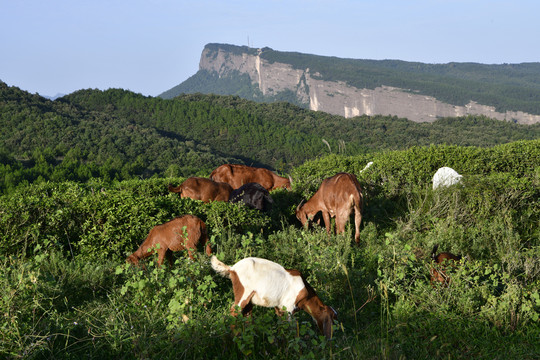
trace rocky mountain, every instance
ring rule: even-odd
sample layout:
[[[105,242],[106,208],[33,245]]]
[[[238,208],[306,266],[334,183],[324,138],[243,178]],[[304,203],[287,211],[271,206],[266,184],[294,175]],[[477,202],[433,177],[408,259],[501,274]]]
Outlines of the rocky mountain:
[[[321,111],[350,118],[361,115],[390,115],[418,122],[431,122],[439,118],[473,115],[483,115],[496,119],[524,124],[540,123],[540,63],[491,65],[468,63],[430,64],[408,62],[393,60],[356,60],[276,51],[269,48],[256,49],[247,47],[221,44],[207,44],[202,53],[198,72],[186,81],[160,95],[164,98],[171,98],[183,93],[210,93],[233,95],[259,101],[288,101],[312,110]]]

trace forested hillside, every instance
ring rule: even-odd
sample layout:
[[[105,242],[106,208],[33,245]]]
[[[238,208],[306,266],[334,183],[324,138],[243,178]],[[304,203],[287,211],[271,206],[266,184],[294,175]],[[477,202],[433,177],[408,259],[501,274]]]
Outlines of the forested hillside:
[[[3,182],[2,187],[9,187],[21,182],[31,182],[38,179],[53,180],[74,180],[85,181],[93,177],[101,177],[107,179],[119,179],[137,176],[147,177],[157,173],[162,174],[194,174],[204,169],[230,161],[240,161],[233,157],[222,156],[208,147],[179,135],[169,136],[162,133],[156,128],[143,123],[139,124],[135,122],[128,116],[117,117],[111,110],[114,106],[114,101],[111,95],[109,109],[89,109],[67,101],[51,101],[36,95],[31,95],[16,88],[0,83],[0,124],[2,128],[0,143],[1,170]],[[133,104],[143,96],[126,93]]]
[[[463,107],[471,101],[484,105],[493,106],[498,112],[519,111],[531,114],[540,114],[540,63],[502,64],[457,63],[439,64],[430,64],[397,60],[383,60],[349,59],[292,52],[277,51],[267,47],[260,49],[224,44],[213,44],[204,46],[208,56],[214,56],[221,50],[234,55],[248,54],[252,56],[258,56],[271,64],[276,63],[291,65],[292,69],[307,70],[317,79],[334,82],[341,82],[359,89],[373,89],[383,86],[389,86],[407,90],[414,93],[433,97],[442,102]],[[262,101],[287,101],[300,104],[293,90],[274,96],[263,95],[246,74],[241,74],[235,71],[229,74],[219,74],[200,69],[197,73],[184,82],[160,95],[164,98],[171,98],[181,94],[195,92],[238,95],[248,99]]]
[[[231,162],[251,164],[286,172],[308,160],[330,153],[352,155],[385,150],[405,149],[411,146],[447,143],[468,146],[490,146],[522,139],[534,139],[540,137],[540,125],[525,126],[478,117],[442,119],[432,124],[420,124],[393,117],[377,116],[363,116],[349,119],[320,112],[309,111],[287,103],[260,104],[231,96],[201,95],[184,95],[170,100],[148,97],[122,90],[82,90],[54,101],[49,100],[0,83],[0,124],[2,128],[0,148],[2,183],[0,187],[3,191],[18,184],[46,180],[69,180],[86,181],[94,176],[110,180],[153,176],[185,176],[208,173],[222,163]]]

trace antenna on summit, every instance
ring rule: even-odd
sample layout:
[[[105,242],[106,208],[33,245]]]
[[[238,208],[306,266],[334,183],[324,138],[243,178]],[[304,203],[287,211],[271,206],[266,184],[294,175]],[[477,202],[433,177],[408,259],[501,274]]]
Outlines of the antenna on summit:
[[[249,38],[249,34],[247,37],[247,46],[250,47]]]

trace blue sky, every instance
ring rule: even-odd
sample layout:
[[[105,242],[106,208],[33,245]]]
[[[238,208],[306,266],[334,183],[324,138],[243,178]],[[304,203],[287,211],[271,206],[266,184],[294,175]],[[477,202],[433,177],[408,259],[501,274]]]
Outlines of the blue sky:
[[[312,54],[360,59],[395,59],[428,63],[473,62],[490,64],[540,62],[540,1],[534,0],[334,0],[330,1],[308,0],[192,0],[0,0],[0,80],[29,92],[44,95],[66,94],[80,89],[95,88],[101,89],[122,88],[146,95],[155,96],[182,82],[197,72],[201,53],[206,43],[223,43],[239,45],[267,46],[280,51],[294,51]]]

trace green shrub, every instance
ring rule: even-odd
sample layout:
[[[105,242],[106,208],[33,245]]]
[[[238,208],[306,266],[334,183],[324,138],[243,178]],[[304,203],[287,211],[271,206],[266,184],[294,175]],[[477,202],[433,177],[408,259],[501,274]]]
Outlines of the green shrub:
[[[538,140],[485,149],[438,146],[412,148],[406,151],[347,157],[333,155],[309,162],[293,171],[293,191],[273,191],[274,207],[268,215],[237,205],[218,202],[207,204],[168,193],[167,182],[180,183],[183,178],[134,180],[108,184],[94,180],[84,185],[72,182],[35,184],[0,198],[0,284],[4,289],[0,309],[4,321],[0,327],[0,357],[11,358],[295,358],[537,358],[540,353],[540,294],[540,227],[540,168],[538,164]],[[323,339],[307,313],[295,313],[292,322],[275,316],[273,309],[255,307],[252,318],[232,318],[229,311],[234,298],[230,281],[212,272],[207,255],[197,253],[193,262],[181,253],[172,267],[155,267],[155,256],[145,260],[146,270],[125,264],[125,256],[137,248],[153,226],[185,213],[197,215],[207,224],[214,252],[229,265],[247,256],[263,257],[301,271],[323,300],[339,312],[333,341]],[[323,179],[340,171],[354,172],[363,186],[366,201],[359,245],[353,243],[353,225],[349,224],[344,235],[329,235],[318,225],[308,229],[301,228],[294,217],[297,204],[314,193]],[[464,262],[446,270],[452,281],[448,287],[430,285],[431,250],[436,243],[440,250],[464,255]],[[434,170],[443,165],[455,167],[464,177],[461,185],[432,191],[431,178]],[[366,162],[374,160],[374,165],[363,173]]]

